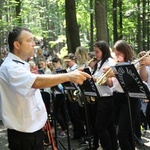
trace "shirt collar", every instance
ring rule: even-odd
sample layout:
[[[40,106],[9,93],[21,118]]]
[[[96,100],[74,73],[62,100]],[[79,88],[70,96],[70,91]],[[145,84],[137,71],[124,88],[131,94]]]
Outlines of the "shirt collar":
[[[72,71],[78,68],[78,66],[79,65],[75,64],[71,67],[70,68],[71,72]]]
[[[19,62],[23,64],[25,64],[25,61],[24,61],[17,56],[10,52],[8,53],[8,57],[15,61],[19,63]]]
[[[12,61],[13,61],[19,64],[25,65],[28,69],[29,65],[26,61],[24,61],[17,56],[10,52],[9,51],[8,56]]]

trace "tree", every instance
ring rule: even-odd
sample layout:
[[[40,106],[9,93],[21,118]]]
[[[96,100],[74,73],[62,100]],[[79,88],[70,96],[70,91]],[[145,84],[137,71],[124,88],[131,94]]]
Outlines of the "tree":
[[[21,0],[16,0],[17,5],[16,6],[16,17],[18,20],[18,24],[20,24],[21,26],[22,21],[20,13],[21,13]]]
[[[74,53],[76,51],[76,47],[80,46],[79,30],[79,27],[77,23],[76,13],[75,0],[65,0],[65,7],[66,17],[65,15],[66,23],[66,35],[67,41],[68,51]]]
[[[114,43],[118,40],[118,36],[117,27],[118,29],[117,20],[117,0],[113,0],[113,35],[114,41],[113,39]]]
[[[95,0],[95,14],[96,30],[96,39],[99,40],[103,40],[107,42],[109,41],[108,38],[108,33],[107,18],[107,4],[105,0]]]

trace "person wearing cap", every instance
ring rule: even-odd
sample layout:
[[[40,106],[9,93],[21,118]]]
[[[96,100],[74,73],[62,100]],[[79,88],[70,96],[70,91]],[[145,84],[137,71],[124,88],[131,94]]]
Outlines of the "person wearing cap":
[[[73,101],[72,99],[68,101],[68,109],[70,117],[70,120],[73,126],[73,139],[79,139],[79,143],[81,147],[82,146],[87,145],[87,144],[84,139],[85,139],[84,136],[85,138],[84,122],[82,118],[81,117],[80,108],[78,107],[80,107],[77,101]],[[69,53],[66,57],[65,55],[64,61],[66,64],[67,68],[67,72],[71,72],[77,69],[78,67],[77,63],[76,62],[76,57],[73,53]]]
[[[76,58],[74,54],[72,53],[70,53],[66,56],[65,57],[63,61],[65,62],[67,68],[67,72],[69,72],[73,71],[78,68],[78,66],[76,62]]]

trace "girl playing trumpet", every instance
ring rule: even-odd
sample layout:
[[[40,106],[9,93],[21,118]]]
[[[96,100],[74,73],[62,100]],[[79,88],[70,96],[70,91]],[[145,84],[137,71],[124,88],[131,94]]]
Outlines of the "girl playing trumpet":
[[[130,119],[128,103],[128,99],[121,86],[118,81],[110,71],[109,77],[106,83],[111,87],[113,88],[113,94],[115,102],[115,122],[118,129],[117,138],[118,136],[119,143],[121,150],[131,150],[135,149],[134,141],[132,136],[132,132]],[[120,40],[116,42],[113,48],[114,54],[115,52],[116,59],[118,63],[125,62],[131,62],[133,59],[133,51],[129,45],[124,40]],[[135,98],[130,98],[131,113],[132,117],[132,121],[134,124],[135,118],[135,117],[138,111],[139,99]]]

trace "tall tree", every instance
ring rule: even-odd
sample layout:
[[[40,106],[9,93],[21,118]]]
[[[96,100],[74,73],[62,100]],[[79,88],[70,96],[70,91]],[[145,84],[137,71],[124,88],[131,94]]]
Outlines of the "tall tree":
[[[144,52],[146,49],[146,43],[147,45],[146,38],[146,0],[143,0],[142,3],[142,9],[143,7],[142,11],[143,9],[142,13],[143,17],[142,22],[142,26],[143,28],[142,29],[143,33],[142,37],[143,35],[142,41],[143,45],[142,45]]]
[[[138,45],[137,43],[138,47],[138,54],[140,52],[142,48],[141,39],[141,19],[140,15],[141,17],[140,8],[140,0],[137,0],[138,13],[137,24],[137,41]]]
[[[97,40],[106,40],[104,41],[109,42],[108,37],[108,32],[107,17],[107,4],[105,0],[95,0],[95,14],[96,30],[96,36]]]
[[[66,16],[65,14],[66,22],[66,31],[67,43],[68,51],[74,53],[76,51],[76,47],[80,46],[79,30],[79,27],[77,23],[76,13],[75,0],[65,0],[65,8]]]
[[[118,36],[117,27],[117,0],[113,0],[113,35],[114,43],[118,40]]]
[[[149,16],[148,14],[147,23],[147,41],[148,45],[147,49],[149,50],[150,48],[150,15]],[[150,14],[150,2],[149,0],[147,0],[147,3],[148,9],[147,9],[149,14]]]
[[[18,21],[18,25],[19,23],[21,26],[22,21],[21,16],[20,12],[21,14],[21,0],[16,0],[17,5],[16,6],[16,17]]]
[[[119,13],[119,37],[117,38],[122,39],[123,35],[122,36],[123,28],[123,19],[122,12],[123,14],[122,6],[122,2],[123,4],[122,0],[120,0],[118,1]]]

